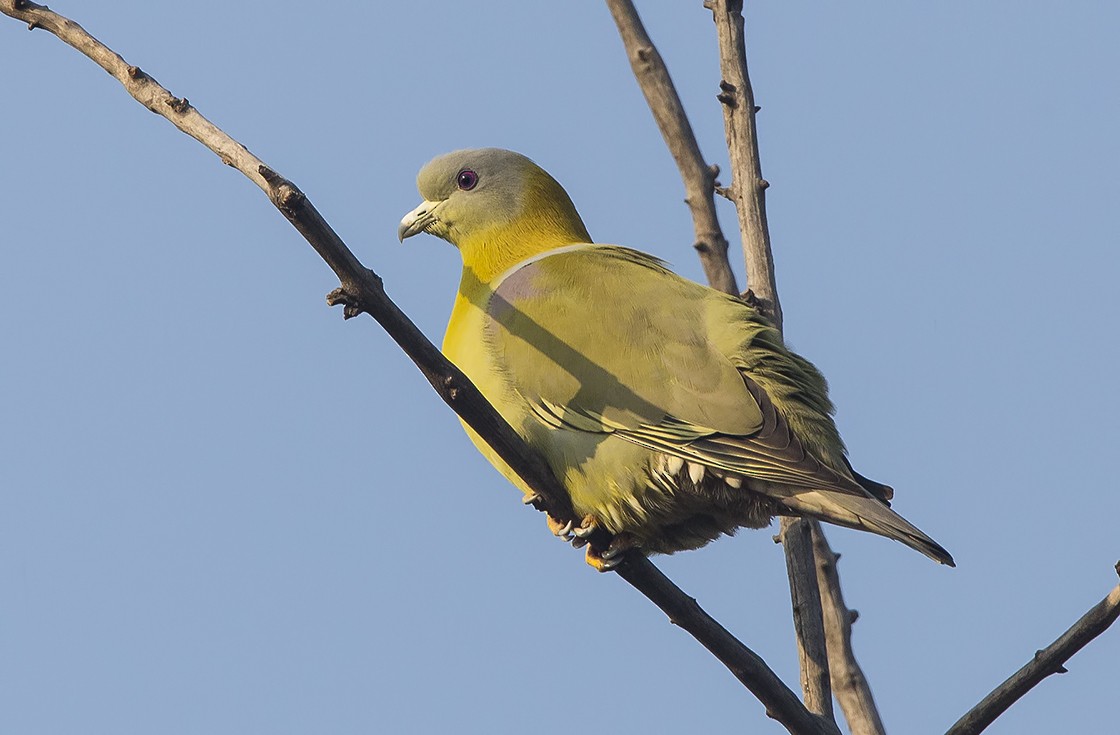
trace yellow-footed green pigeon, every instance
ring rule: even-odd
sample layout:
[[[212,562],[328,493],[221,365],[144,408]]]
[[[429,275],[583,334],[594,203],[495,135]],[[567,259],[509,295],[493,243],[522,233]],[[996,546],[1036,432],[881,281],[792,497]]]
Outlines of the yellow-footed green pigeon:
[[[416,183],[424,201],[402,219],[398,234],[401,240],[425,231],[456,245],[464,262],[461,280],[442,348],[508,422],[543,457],[569,493],[572,506],[583,521],[574,531],[582,539],[598,526],[650,554],[697,548],[740,527],[762,528],[779,515],[805,516],[894,538],[944,564],[954,565],[949,552],[888,507],[892,489],[856,474],[846,458],[823,376],[812,364],[787,348],[778,330],[745,301],[677,276],[659,259],[626,247],[593,243],[567,192],[546,172],[521,154],[497,148],[455,151],[436,158],[421,169]],[[473,443],[513,484],[531,496],[531,489],[468,427]],[[589,561],[600,570],[613,565],[609,554],[589,552]]]

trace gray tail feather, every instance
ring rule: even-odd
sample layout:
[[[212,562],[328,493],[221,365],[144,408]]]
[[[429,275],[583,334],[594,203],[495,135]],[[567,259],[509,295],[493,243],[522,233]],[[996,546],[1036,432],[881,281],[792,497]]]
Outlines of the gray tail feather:
[[[806,491],[793,493],[782,498],[783,503],[798,512],[836,524],[875,533],[899,541],[924,554],[934,560],[954,568],[956,564],[949,552],[878,499],[874,498],[830,491]]]

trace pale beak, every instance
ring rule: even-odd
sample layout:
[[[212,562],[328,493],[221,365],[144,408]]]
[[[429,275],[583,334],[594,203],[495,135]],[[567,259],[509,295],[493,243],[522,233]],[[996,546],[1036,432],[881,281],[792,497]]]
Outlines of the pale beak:
[[[437,219],[435,211],[439,203],[426,200],[403,217],[398,228],[398,237],[400,241],[424,231],[433,222]]]

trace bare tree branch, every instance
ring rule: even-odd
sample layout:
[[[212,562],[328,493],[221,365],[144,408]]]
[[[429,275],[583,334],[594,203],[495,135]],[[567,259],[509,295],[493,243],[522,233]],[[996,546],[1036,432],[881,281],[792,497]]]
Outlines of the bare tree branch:
[[[728,193],[738,213],[749,286],[762,311],[768,315],[780,331],[783,323],[765,210],[765,190],[769,184],[762,178],[755,119],[756,107],[747,69],[741,0],[706,0],[705,6],[713,12],[720,52],[721,93],[717,96],[722,105],[733,180]],[[813,552],[810,520],[782,518],[780,536],[786,556],[801,671],[801,682],[806,704],[810,710],[833,720],[828,654]]]
[[[852,735],[886,735],[866,677],[855,658],[851,642],[852,625],[856,617],[855,611],[848,609],[842,595],[837,568],[840,555],[831,550],[819,524],[814,520],[811,524],[818,585],[822,600],[823,619],[828,653],[828,662],[833,693],[843,712]]]
[[[616,23],[634,74],[668,148],[680,171],[686,191],[686,201],[691,212],[696,238],[694,246],[698,252],[708,281],[712,287],[730,294],[738,294],[738,288],[728,260],[728,243],[718,222],[714,199],[718,166],[705,163],[694,134],[664,61],[650,39],[631,0],[606,0]]]
[[[1111,626],[1120,616],[1120,585],[1116,585],[1104,599],[1092,608],[1069,629],[1045,649],[1037,651],[1032,660],[1021,668],[962,717],[947,731],[946,735],[975,735],[981,732],[1025,694],[1051,674],[1066,673],[1064,665],[1073,655]],[[1116,562],[1116,571],[1120,576],[1120,562]]]
[[[831,693],[829,658],[824,626],[822,600],[817,580],[811,535],[812,523],[811,519],[783,517],[780,523],[780,539],[784,550],[790,589],[794,626],[798,650],[802,689],[806,706],[812,711],[835,722]]]
[[[177,98],[154,79],[98,41],[74,21],[26,0],[0,0],[0,12],[28,23],[30,29],[44,28],[94,61],[123,85],[132,97],[219,156],[223,162],[241,172],[259,187],[310,243],[341,280],[340,291],[352,296],[346,310],[347,319],[364,311],[376,319],[413,360],[441,397],[495,448],[539,493],[538,507],[561,519],[575,519],[568,496],[541,458],[527,451],[523,441],[461,372],[443,356],[385,293],[380,277],[362,265],[301,191],[293,184],[276,173],[235,140],[200,114],[185,98]]]
[[[328,296],[328,304],[343,304],[347,319],[364,312],[373,317],[411,358],[445,402],[497,451],[500,456],[537,492],[533,505],[562,521],[576,521],[567,494],[541,458],[508,425],[468,379],[445,357],[386,295],[380,277],[362,265],[307,198],[295,185],[278,174],[203,116],[184,98],[175,97],[155,80],[92,37],[79,24],[28,0],[0,0],[0,12],[27,23],[30,29],[43,28],[82,53],[115,77],[135,99],[204,145],[255,183],[322,257],[340,279],[341,286]],[[796,735],[839,735],[834,723],[827,722],[808,711],[762,659],[720,626],[641,554],[630,551],[618,569],[619,576],[637,588],[710,651],[761,701],[769,715]],[[608,538],[592,537],[592,544],[605,546]]]
[[[706,0],[704,5],[712,11],[717,30],[722,78],[718,98],[722,104],[727,142],[730,156],[732,183],[727,189],[728,196],[736,206],[747,268],[748,284],[764,311],[780,330],[784,321],[777,292],[774,267],[765,209],[765,191],[769,184],[762,177],[755,118],[756,106],[747,71],[741,0]]]

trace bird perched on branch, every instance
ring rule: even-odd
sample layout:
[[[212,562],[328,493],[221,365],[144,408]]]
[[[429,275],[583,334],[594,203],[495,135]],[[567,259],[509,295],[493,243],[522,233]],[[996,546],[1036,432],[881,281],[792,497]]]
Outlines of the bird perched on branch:
[[[424,201],[402,219],[398,233],[401,240],[425,231],[457,246],[463,261],[462,277],[442,348],[508,422],[546,461],[566,489],[582,525],[552,530],[581,539],[600,527],[615,535],[608,550],[588,550],[588,561],[601,571],[616,564],[622,550],[633,545],[650,554],[694,549],[741,527],[762,528],[778,515],[807,516],[897,539],[943,564],[954,565],[949,552],[889,508],[890,488],[862,477],[851,468],[835,424],[824,378],[811,363],[786,348],[779,332],[747,302],[674,275],[660,259],[622,246],[594,244],[566,191],[547,173],[521,154],[494,148],[457,151],[437,157],[421,169],[416,183]],[[533,491],[468,427],[473,443],[511,482],[531,497]]]

